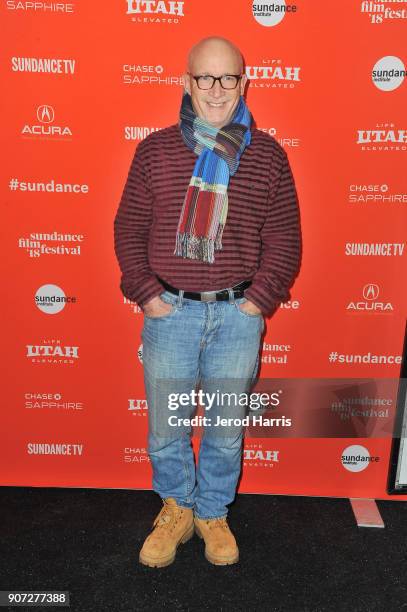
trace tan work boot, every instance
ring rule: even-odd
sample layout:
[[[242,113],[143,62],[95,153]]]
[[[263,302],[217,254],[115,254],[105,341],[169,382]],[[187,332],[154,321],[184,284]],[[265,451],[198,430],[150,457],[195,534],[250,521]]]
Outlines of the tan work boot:
[[[236,563],[239,559],[239,552],[235,538],[230,529],[225,518],[205,519],[201,519],[194,517],[195,530],[198,536],[204,539],[205,543],[205,556],[208,561],[216,565],[226,565]]]
[[[182,507],[178,506],[174,498],[167,498],[163,500],[164,505],[153,524],[154,529],[147,537],[140,552],[139,561],[143,564],[152,567],[164,567],[171,564],[175,558],[177,547],[180,543],[185,543],[192,537],[194,532],[193,515],[192,509]]]

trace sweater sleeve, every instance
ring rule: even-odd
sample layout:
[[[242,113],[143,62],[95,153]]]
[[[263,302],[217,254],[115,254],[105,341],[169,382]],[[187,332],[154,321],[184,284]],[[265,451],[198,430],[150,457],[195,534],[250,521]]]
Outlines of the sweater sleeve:
[[[120,287],[124,296],[142,306],[151,299],[164,291],[150,267],[148,259],[148,247],[149,231],[152,223],[153,213],[152,209],[153,195],[150,188],[146,169],[145,148],[142,141],[137,148],[132,161],[117,212],[114,221],[114,246],[117,259],[122,273]]]
[[[258,306],[264,315],[272,314],[281,302],[287,302],[291,297],[289,291],[299,271],[302,245],[301,240],[300,217],[297,193],[292,173],[287,156],[284,150],[280,149],[281,156],[273,161],[270,176],[269,207],[266,220],[260,232],[262,245],[261,250],[260,266],[252,280],[252,284],[245,292],[245,296],[251,301]]]

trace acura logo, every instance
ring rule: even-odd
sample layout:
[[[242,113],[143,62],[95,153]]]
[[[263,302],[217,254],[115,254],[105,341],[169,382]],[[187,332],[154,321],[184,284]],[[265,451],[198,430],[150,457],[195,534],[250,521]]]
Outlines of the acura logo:
[[[53,107],[52,107],[48,105],[40,105],[37,109],[37,116],[38,120],[42,123],[50,123],[54,121],[55,116]]]
[[[378,285],[370,283],[370,284],[365,285],[363,289],[363,297],[367,300],[374,300],[378,298],[379,294],[379,289]]]

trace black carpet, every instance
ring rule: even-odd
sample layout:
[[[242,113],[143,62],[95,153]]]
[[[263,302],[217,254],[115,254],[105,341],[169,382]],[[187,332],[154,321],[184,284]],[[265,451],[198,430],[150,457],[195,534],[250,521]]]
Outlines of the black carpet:
[[[1,555],[0,590],[62,590],[70,592],[71,606],[63,609],[77,612],[167,610],[214,610],[219,611],[248,610],[317,612],[322,611],[366,612],[407,610],[407,577],[406,566],[407,506],[405,502],[378,501],[378,505],[385,523],[385,529],[357,528],[349,500],[280,496],[239,495],[230,510],[229,523],[237,538],[241,559],[238,564],[224,567],[213,566],[203,557],[203,542],[196,536],[178,549],[176,561],[165,569],[152,569],[138,564],[138,552],[161,505],[160,499],[151,491],[2,487],[0,491],[1,511]],[[48,608],[10,608],[3,610],[35,610]]]

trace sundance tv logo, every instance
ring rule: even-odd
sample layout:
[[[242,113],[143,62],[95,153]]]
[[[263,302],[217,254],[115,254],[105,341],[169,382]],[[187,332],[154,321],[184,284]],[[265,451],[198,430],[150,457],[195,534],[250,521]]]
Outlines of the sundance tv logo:
[[[379,89],[383,91],[392,91],[398,88],[402,83],[406,75],[406,71],[405,66],[401,59],[395,56],[385,56],[377,61],[372,71],[372,80],[374,85]]]
[[[403,256],[404,253],[405,243],[371,243],[351,242],[345,243],[345,255],[348,256],[366,256],[364,257],[379,256],[389,257],[396,256]]]
[[[163,23],[168,24],[179,24],[184,16],[184,1],[152,0],[126,0],[127,9],[126,14],[131,16],[131,20],[136,23],[153,24]]]
[[[53,107],[46,104],[44,104],[37,107],[36,112],[36,118],[38,123],[25,124],[21,131],[21,135],[28,137],[42,137],[44,136],[59,139],[70,140],[72,136],[72,131],[68,126],[55,124],[55,112]]]
[[[136,141],[140,141],[144,139],[149,135],[154,132],[158,131],[163,128],[156,127],[138,126],[125,126],[124,131],[124,136],[125,140]]]
[[[84,446],[84,444],[60,443],[27,443],[27,453],[37,455],[82,455]]]
[[[49,73],[50,74],[66,74],[71,75],[75,73],[76,60],[72,59],[48,58],[27,57],[23,56],[17,57],[15,56],[11,58],[11,68],[13,72]]]
[[[252,11],[254,19],[261,25],[266,27],[270,27],[278,25],[283,20],[287,13],[289,14],[293,14],[297,12],[298,8],[295,4],[286,4],[286,0],[277,0],[273,2],[265,3],[261,3],[256,0],[253,0]]]

